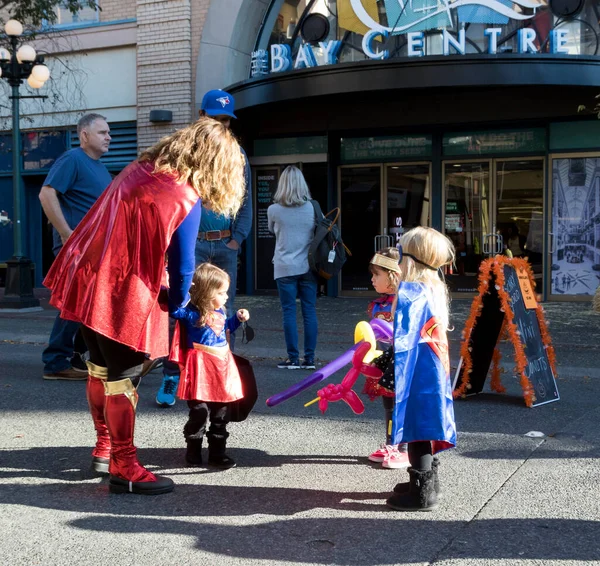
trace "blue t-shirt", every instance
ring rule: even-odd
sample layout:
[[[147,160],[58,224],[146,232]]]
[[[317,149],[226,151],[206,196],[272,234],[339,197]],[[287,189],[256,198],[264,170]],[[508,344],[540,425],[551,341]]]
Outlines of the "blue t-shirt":
[[[200,226],[200,232],[206,232],[216,230],[229,230],[231,227],[231,219],[224,215],[216,213],[209,209],[202,207],[202,214]]]
[[[64,153],[54,163],[43,184],[51,187],[57,191],[61,209],[67,223],[72,230],[76,227],[112,180],[111,176],[104,164],[90,157],[80,148],[75,148]],[[53,249],[56,254],[62,246],[62,241],[57,231],[53,228]]]

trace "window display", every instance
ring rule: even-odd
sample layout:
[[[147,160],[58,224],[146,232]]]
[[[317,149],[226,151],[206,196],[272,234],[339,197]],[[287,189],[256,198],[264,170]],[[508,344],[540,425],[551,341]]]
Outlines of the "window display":
[[[574,157],[554,159],[552,167],[553,178],[552,227],[550,244],[552,252],[551,287],[552,294],[573,295],[593,295],[600,282],[600,157]]]

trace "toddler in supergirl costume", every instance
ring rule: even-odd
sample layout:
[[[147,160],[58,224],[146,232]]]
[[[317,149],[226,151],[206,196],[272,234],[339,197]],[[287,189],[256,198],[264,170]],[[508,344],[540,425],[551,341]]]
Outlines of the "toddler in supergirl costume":
[[[369,269],[372,275],[371,282],[374,288],[381,296],[370,303],[368,309],[369,319],[375,318],[393,323],[393,306],[399,282],[399,251],[392,247],[379,250],[370,261]],[[385,387],[386,381],[379,378],[366,377],[364,392],[372,400],[380,396],[384,405],[386,428],[386,442],[378,449],[369,455],[368,459],[373,462],[381,463],[382,467],[396,469],[405,468],[409,465],[406,445],[396,445],[391,443],[392,419],[395,393],[392,384]],[[390,345],[388,352],[384,353],[376,364],[383,371],[393,373],[393,347]]]
[[[455,254],[452,242],[445,236],[432,228],[418,227],[403,234],[399,243],[400,281],[394,315],[394,352],[395,402],[393,419],[392,442],[408,443],[410,482],[396,484],[393,495],[386,502],[394,510],[427,511],[436,508],[439,491],[438,466],[436,455],[439,451],[455,447],[456,437],[447,335],[449,320],[449,294],[441,271],[444,266],[452,264]]]
[[[181,373],[177,394],[179,398],[187,401],[189,409],[189,418],[184,428],[184,435],[187,443],[186,462],[194,467],[202,464],[201,449],[205,431],[208,439],[208,464],[224,469],[235,467],[235,462],[225,454],[226,446],[229,404],[243,397],[242,385],[239,372],[228,344],[227,332],[232,333],[249,318],[248,310],[241,309],[232,317],[226,318],[223,308],[228,298],[230,279],[225,271],[209,263],[202,263],[196,269],[193,277],[189,304],[170,315],[178,321],[175,331],[170,359],[179,365]],[[210,429],[206,430],[210,415]]]

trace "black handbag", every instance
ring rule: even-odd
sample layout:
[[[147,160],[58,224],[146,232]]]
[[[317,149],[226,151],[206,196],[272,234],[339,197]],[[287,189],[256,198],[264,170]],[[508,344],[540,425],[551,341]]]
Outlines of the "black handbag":
[[[233,357],[239,372],[242,384],[243,398],[228,404],[228,418],[230,422],[241,422],[245,420],[252,410],[257,400],[258,396],[256,381],[251,363],[246,359],[233,353]]]

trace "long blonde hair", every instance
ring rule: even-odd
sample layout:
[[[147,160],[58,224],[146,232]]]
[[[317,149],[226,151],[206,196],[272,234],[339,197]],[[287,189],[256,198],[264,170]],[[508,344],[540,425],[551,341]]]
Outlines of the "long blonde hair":
[[[198,265],[194,273],[190,290],[190,303],[196,307],[200,314],[198,326],[206,324],[207,318],[214,310],[213,301],[219,291],[226,282],[229,286],[230,281],[230,277],[225,271],[211,263],[203,263]]]
[[[297,167],[290,165],[282,173],[279,180],[277,190],[273,198],[274,202],[283,206],[299,206],[312,199],[311,195],[303,174]]]
[[[453,243],[444,235],[432,228],[424,227],[417,227],[408,231],[401,236],[399,243],[402,247],[403,253],[411,254],[420,261],[435,269],[431,269],[404,255],[400,264],[400,280],[406,282],[422,282],[432,291],[432,297],[438,309],[442,324],[446,330],[449,324],[449,295],[447,285],[440,278],[437,270],[454,262],[455,252]]]
[[[238,143],[231,131],[218,121],[207,117],[202,117],[194,123],[163,138],[152,147],[142,153],[140,161],[154,162],[154,173],[176,173],[180,181],[188,184],[195,189],[201,199],[211,206],[216,213],[235,217],[241,205],[245,194],[245,180],[244,175],[245,161]]]

